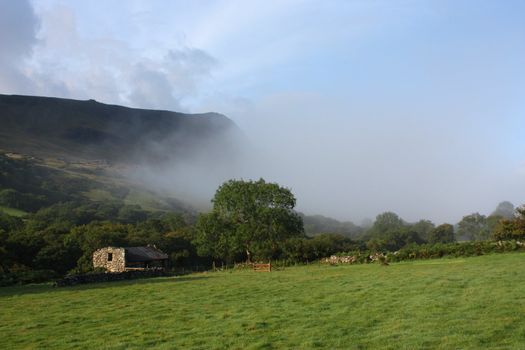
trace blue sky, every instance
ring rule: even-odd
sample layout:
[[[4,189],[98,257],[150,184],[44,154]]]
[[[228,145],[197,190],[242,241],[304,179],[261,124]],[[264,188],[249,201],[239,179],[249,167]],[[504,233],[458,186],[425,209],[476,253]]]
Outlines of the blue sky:
[[[78,98],[150,108],[161,108],[193,112],[218,111],[231,117],[251,139],[261,156],[231,176],[264,177],[291,187],[298,196],[300,210],[356,220],[392,209],[410,221],[425,217],[438,221],[454,221],[473,211],[488,213],[502,199],[521,205],[525,200],[525,1],[512,1],[214,1],[54,1],[12,2],[0,0],[0,5],[20,20],[8,25],[7,15],[0,15],[0,39],[0,93],[23,93]]]

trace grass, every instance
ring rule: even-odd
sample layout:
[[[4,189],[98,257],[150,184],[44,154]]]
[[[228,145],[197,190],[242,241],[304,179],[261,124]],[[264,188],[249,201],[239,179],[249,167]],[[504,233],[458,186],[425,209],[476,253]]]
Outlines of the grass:
[[[112,194],[107,191],[100,189],[92,189],[89,191],[84,193],[85,196],[89,199],[93,201],[111,201],[116,199],[112,196]]]
[[[156,195],[146,190],[141,190],[134,188],[132,188],[129,193],[125,198],[124,202],[129,205],[139,205],[143,210],[159,211],[163,204],[158,195]]]
[[[2,212],[8,215],[18,217],[22,217],[28,214],[28,213],[22,210],[17,209],[8,207],[0,206],[0,212]]]
[[[1,288],[0,293],[0,340],[4,349],[79,349],[84,348],[107,349],[284,349],[478,349],[482,348],[505,349],[523,349],[525,342],[525,253],[511,253],[468,258],[397,263],[386,267],[374,264],[336,267],[314,265],[290,268],[270,273],[256,273],[249,271],[206,273],[180,277],[121,282],[57,289],[47,285]]]

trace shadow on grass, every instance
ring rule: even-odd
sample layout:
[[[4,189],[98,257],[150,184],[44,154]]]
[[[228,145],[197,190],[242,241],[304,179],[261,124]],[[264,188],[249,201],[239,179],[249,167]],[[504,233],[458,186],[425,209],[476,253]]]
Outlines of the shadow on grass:
[[[193,276],[195,277],[185,276],[177,277],[176,275],[171,277],[162,277],[128,280],[105,282],[85,284],[75,285],[77,286],[55,287],[52,283],[18,286],[0,287],[0,298],[25,295],[28,294],[56,293],[100,289],[115,288],[134,285],[155,284],[180,283],[181,282],[196,281],[210,278],[213,276]]]

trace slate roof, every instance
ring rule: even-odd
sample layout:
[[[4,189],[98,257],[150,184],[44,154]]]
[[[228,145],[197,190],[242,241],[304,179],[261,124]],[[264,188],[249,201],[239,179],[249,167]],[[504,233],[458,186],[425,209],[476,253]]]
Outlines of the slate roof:
[[[168,255],[164,253],[160,250],[152,246],[146,246],[144,247],[125,247],[125,255],[126,261],[131,262],[140,262],[158,260],[163,260],[168,259]]]

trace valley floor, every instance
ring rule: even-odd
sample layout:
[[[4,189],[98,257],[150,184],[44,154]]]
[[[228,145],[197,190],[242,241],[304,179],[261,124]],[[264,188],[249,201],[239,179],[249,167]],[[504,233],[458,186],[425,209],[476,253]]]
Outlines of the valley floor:
[[[5,349],[149,349],[315,349],[479,349],[484,348],[525,349],[525,253],[511,253],[460,259],[443,259],[392,264],[386,267],[375,264],[347,266],[310,265],[266,273],[247,271],[207,273],[181,277],[152,279],[64,288],[54,288],[48,285],[0,288],[0,348]]]

